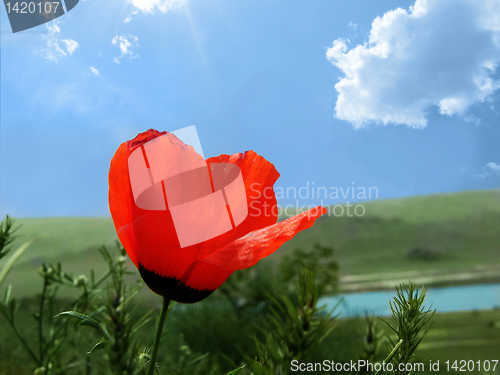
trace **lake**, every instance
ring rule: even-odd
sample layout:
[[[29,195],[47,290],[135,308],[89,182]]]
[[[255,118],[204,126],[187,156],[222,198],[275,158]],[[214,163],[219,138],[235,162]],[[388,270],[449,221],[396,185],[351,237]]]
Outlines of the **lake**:
[[[424,303],[425,308],[431,307],[439,312],[468,311],[473,310],[491,309],[500,307],[500,283],[487,284],[464,286],[459,286],[428,289]],[[318,307],[326,304],[327,311],[331,311],[343,296],[342,301],[335,311],[334,315],[340,314],[340,317],[349,317],[369,315],[381,316],[390,316],[391,314],[389,303],[396,295],[396,291],[367,292],[342,295],[321,298],[318,303]]]

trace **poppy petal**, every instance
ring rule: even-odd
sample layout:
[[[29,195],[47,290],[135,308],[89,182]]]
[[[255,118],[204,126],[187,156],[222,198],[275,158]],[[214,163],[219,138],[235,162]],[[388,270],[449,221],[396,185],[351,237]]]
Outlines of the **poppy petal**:
[[[136,242],[130,231],[119,230],[134,221],[134,208],[135,204],[131,188],[128,164],[128,158],[132,151],[149,141],[166,133],[151,129],[147,131],[139,134],[132,140],[122,143],[111,160],[108,178],[109,187],[108,200],[111,213],[116,231],[121,242],[133,263],[138,267],[138,262],[136,254]]]
[[[122,143],[111,160],[110,169],[108,176],[109,189],[108,198],[109,206],[115,228],[119,238],[133,263],[138,267],[137,257],[135,254],[135,241],[125,233],[121,233],[122,228],[133,222],[133,198],[130,185],[129,173],[127,168],[129,155],[126,144]]]
[[[179,284],[184,285],[193,290],[204,291],[212,291],[217,289],[230,275],[233,271],[253,266],[261,259],[273,253],[282,245],[291,239],[299,232],[309,228],[314,224],[315,220],[326,212],[325,208],[319,206],[268,227],[254,231],[232,242],[208,257],[195,262],[186,273],[184,277],[180,280]]]
[[[186,247],[180,247],[170,211],[156,211],[144,210],[137,207],[130,182],[129,157],[132,152],[146,143],[167,133],[150,130],[123,144],[122,144],[111,161],[109,176],[109,203],[116,230],[123,245],[136,266],[140,264],[147,269],[160,275],[179,279],[193,262],[216,251],[225,245],[254,230],[276,223],[277,203],[272,187],[279,175],[274,166],[264,158],[251,151],[230,155],[222,155],[207,160],[207,164],[218,163],[228,163],[237,165],[242,174],[248,206],[248,216],[233,229],[212,239]],[[184,149],[189,148],[173,135],[167,134],[171,144],[166,146]]]
[[[212,264],[224,269],[233,271],[250,267],[254,265],[261,259],[275,252],[281,245],[294,237],[299,232],[309,228],[314,224],[315,220],[326,212],[325,207],[317,206],[317,207],[270,226],[250,233],[230,243],[202,261]]]
[[[264,158],[253,151],[249,150],[244,153],[236,153],[232,155],[223,154],[217,157],[207,159],[207,163],[229,163],[237,165],[241,171],[244,183],[248,207],[248,216],[238,228],[233,239],[249,233],[254,230],[260,229],[276,223],[278,214],[276,197],[273,188],[274,184],[280,176],[274,165]]]
[[[185,303],[194,303],[202,300],[207,297],[220,287],[235,270],[251,267],[261,259],[273,253],[284,243],[291,239],[299,232],[309,228],[314,224],[315,220],[326,212],[325,208],[319,206],[310,210],[294,216],[288,219],[262,229],[254,231],[245,236],[234,241],[205,259],[198,260],[191,265],[181,280],[163,277],[153,273],[141,271],[141,275],[150,288],[158,294],[165,295],[178,302]]]
[[[167,198],[164,194],[165,182],[169,175],[177,175],[184,167],[188,168],[191,164],[206,165],[205,161],[194,150],[192,146],[187,146],[174,135],[170,133],[160,133],[156,131],[149,131],[139,135],[133,140],[122,144],[112,160],[109,175],[109,201],[110,209],[119,238],[133,262],[138,268],[141,266],[160,275],[179,279],[192,262],[196,260],[202,243],[192,246],[181,248],[171,211],[167,209]],[[147,176],[134,183],[134,168],[139,172],[144,172]],[[154,190],[159,185],[161,196],[154,196],[150,200],[149,193],[157,194]],[[138,162],[133,161],[135,154],[139,155]],[[197,185],[193,183],[193,190],[197,189]]]

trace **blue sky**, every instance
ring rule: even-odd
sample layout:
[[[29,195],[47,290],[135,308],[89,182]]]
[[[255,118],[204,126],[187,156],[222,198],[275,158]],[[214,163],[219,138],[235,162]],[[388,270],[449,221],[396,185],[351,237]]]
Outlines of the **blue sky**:
[[[109,163],[119,144],[150,128],[171,131],[195,124],[206,157],[252,149],[273,163],[282,175],[275,185],[283,188],[320,187],[344,189],[377,187],[378,199],[500,187],[500,0],[335,1],[293,2],[282,0],[185,0],[82,0],[71,12],[49,23],[12,35],[5,9],[1,13],[0,215],[20,217],[59,216],[109,216],[107,201],[107,177]],[[298,200],[300,204],[335,204],[353,200],[350,196],[320,200],[311,197]],[[280,205],[297,204],[292,195],[279,200]]]

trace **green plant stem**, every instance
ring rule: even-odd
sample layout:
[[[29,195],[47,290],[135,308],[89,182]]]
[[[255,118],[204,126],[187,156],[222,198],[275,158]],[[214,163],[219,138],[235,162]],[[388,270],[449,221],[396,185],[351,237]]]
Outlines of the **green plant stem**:
[[[403,339],[401,339],[395,346],[384,361],[385,363],[389,363],[392,359],[403,342]],[[382,373],[382,369],[381,369],[375,373],[375,375],[379,375]]]
[[[102,282],[106,280],[111,273],[108,269],[95,283],[93,286],[95,288],[97,288]]]
[[[147,375],[153,375],[156,364],[156,360],[160,341],[164,323],[168,308],[171,300],[164,297],[163,299],[163,303],[157,328],[155,336],[153,348]]]
[[[30,355],[34,361],[37,365],[41,365],[41,362],[34,353],[29,346],[26,341],[19,332],[14,324],[13,320],[11,320],[5,313],[3,314],[7,319],[7,320],[11,326],[16,336]]]
[[[40,363],[43,364],[44,356],[44,351],[45,353],[43,342],[43,316],[46,294],[47,288],[48,286],[48,282],[45,278],[41,297],[40,305],[38,326],[39,340],[39,349]]]

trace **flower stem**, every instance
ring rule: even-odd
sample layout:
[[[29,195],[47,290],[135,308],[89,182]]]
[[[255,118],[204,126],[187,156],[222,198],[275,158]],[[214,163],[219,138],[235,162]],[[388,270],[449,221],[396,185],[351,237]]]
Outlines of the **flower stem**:
[[[40,302],[40,306],[38,318],[38,324],[39,346],[39,355],[40,365],[43,365],[44,361],[45,348],[44,348],[43,325],[43,316],[45,304],[46,296],[46,294],[49,282],[47,278],[44,278],[44,283]]]
[[[157,329],[155,336],[153,348],[147,375],[153,375],[156,364],[156,360],[160,341],[164,323],[168,308],[171,300],[164,297],[163,299],[163,303],[158,324]]]

